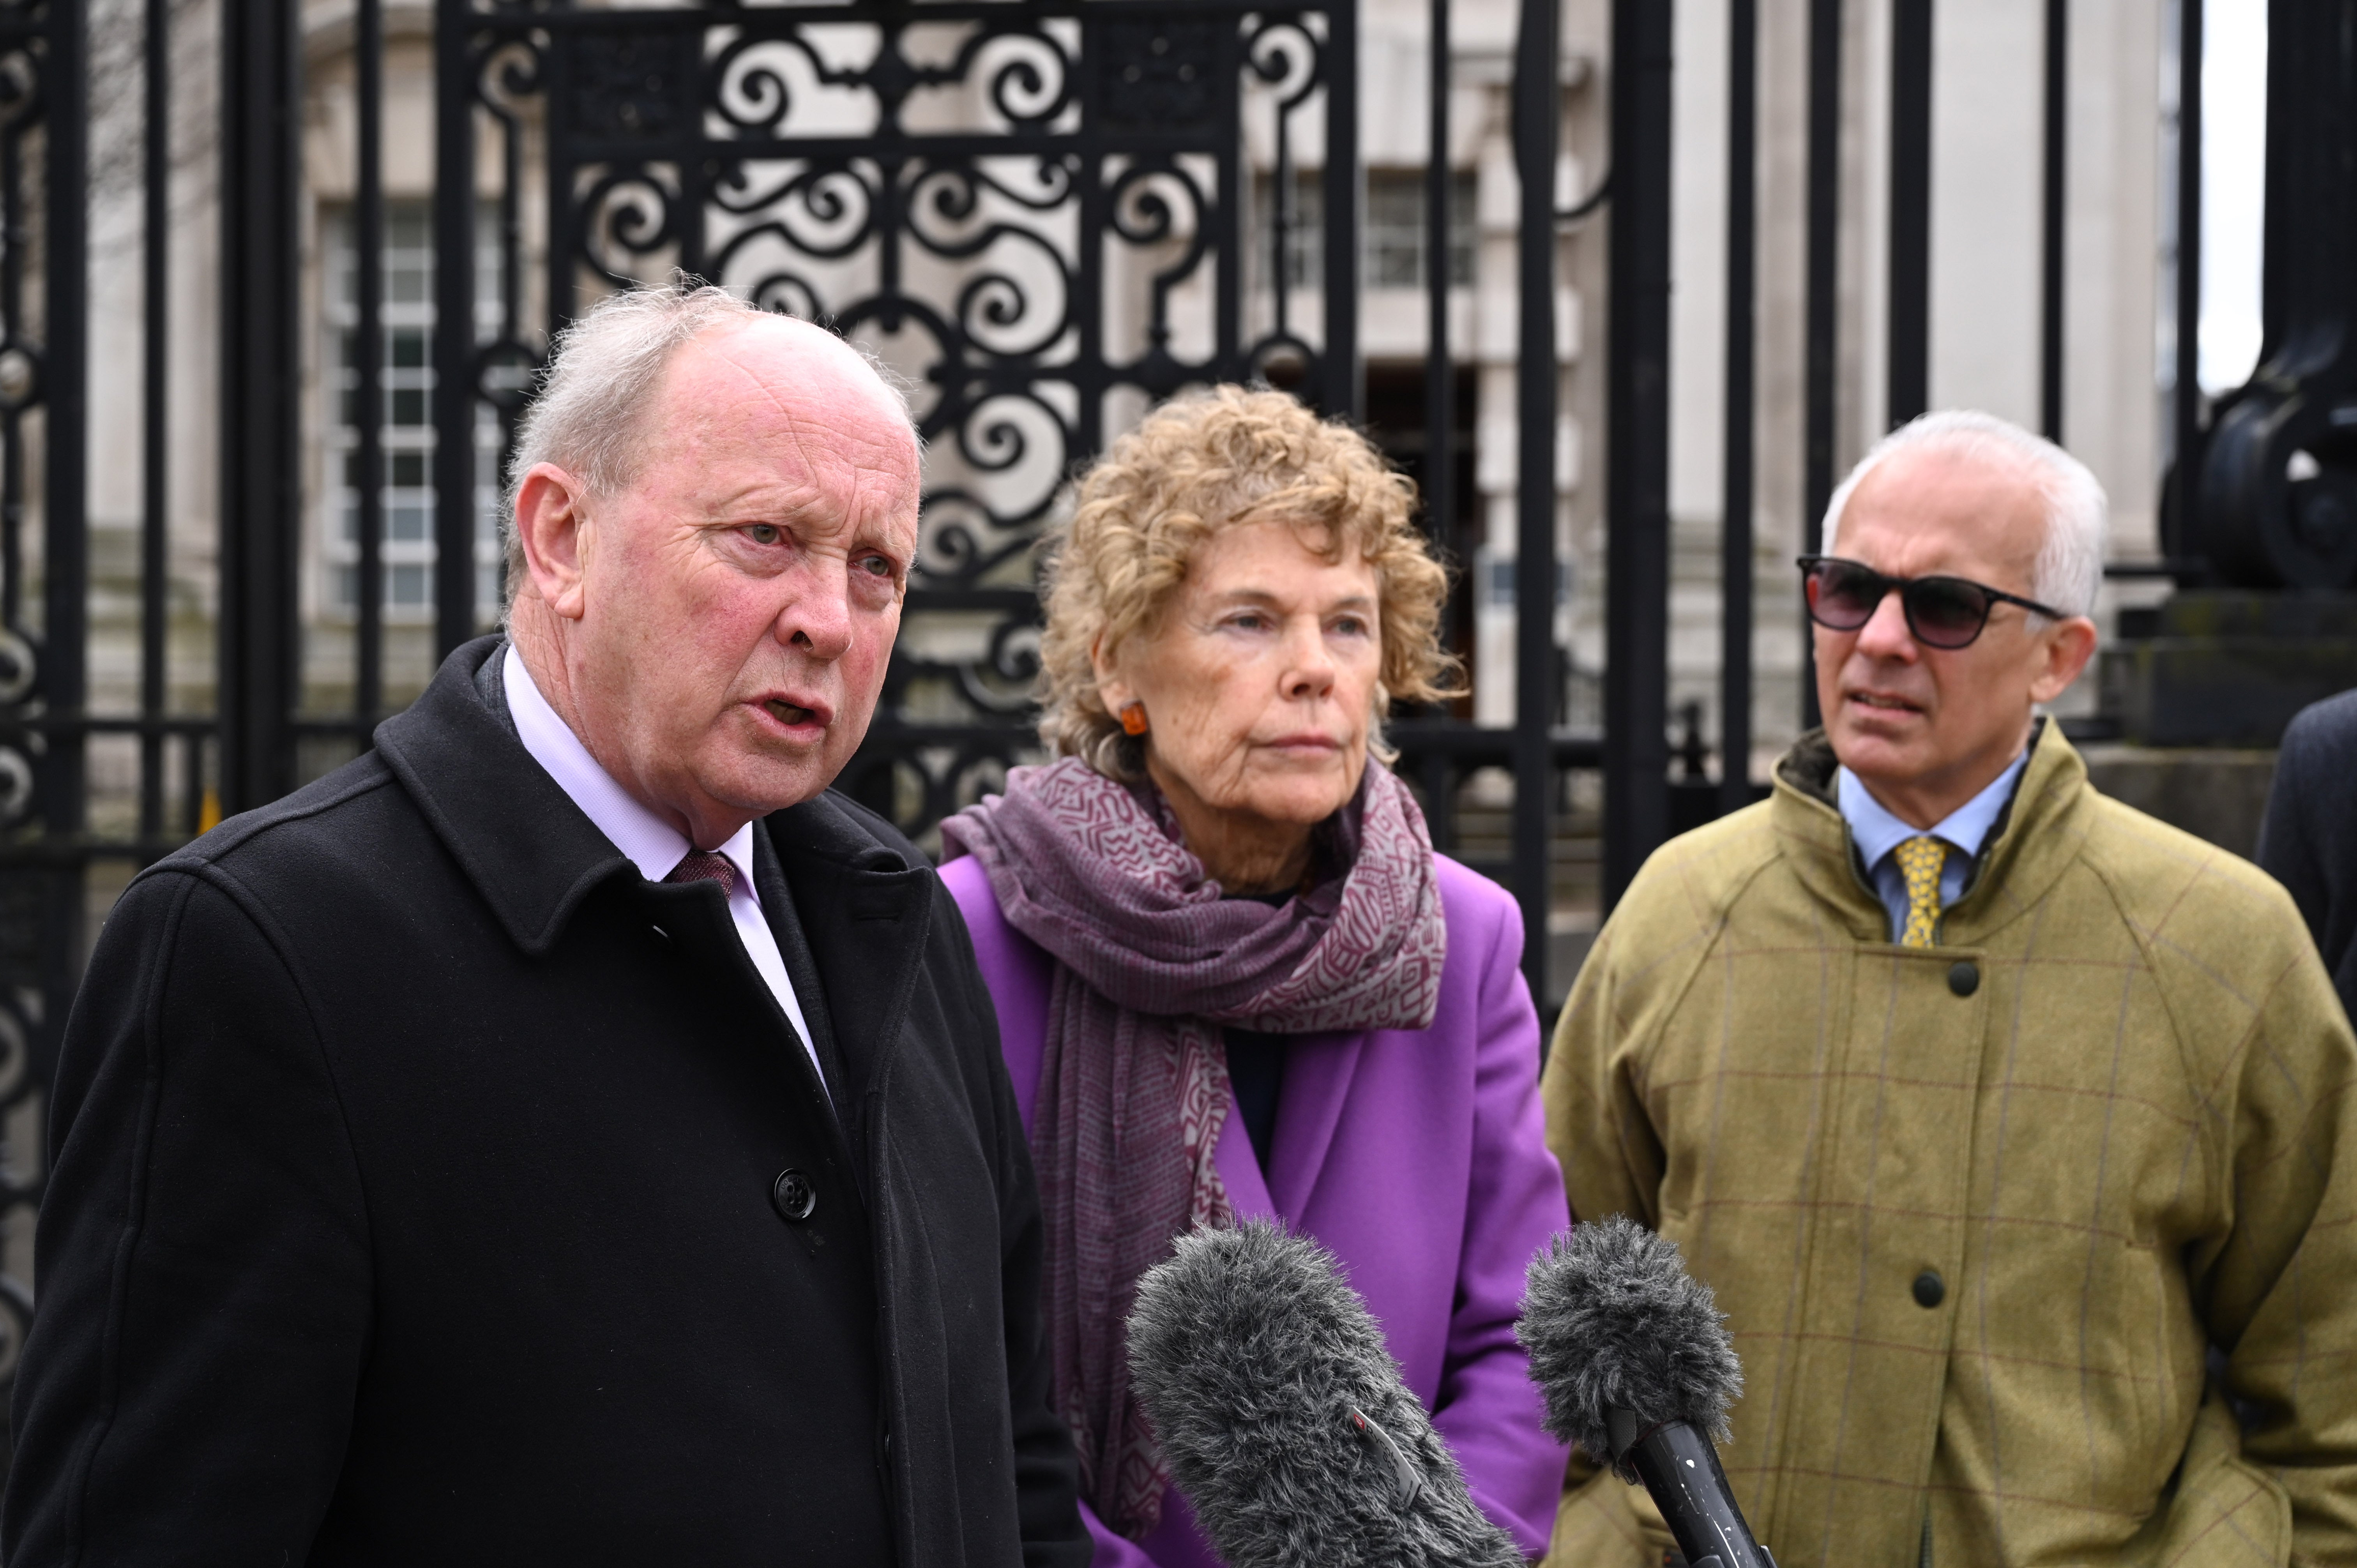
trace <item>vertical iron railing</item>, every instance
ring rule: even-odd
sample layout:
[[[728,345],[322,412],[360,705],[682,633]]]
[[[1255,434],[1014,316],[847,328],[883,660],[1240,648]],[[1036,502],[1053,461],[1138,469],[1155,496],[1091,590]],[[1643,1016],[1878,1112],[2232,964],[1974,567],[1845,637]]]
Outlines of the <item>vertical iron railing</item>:
[[[349,357],[353,374],[352,403],[357,441],[352,456],[358,553],[352,720],[354,747],[365,749],[384,703],[384,398],[383,267],[385,202],[382,177],[383,30],[382,0],[355,0],[353,56],[356,157],[352,227],[354,248],[354,317]]]
[[[2041,206],[2040,331],[2040,434],[2060,444],[2064,430],[2064,354],[2069,94],[2068,88],[2070,10],[2068,0],[2046,0]]]
[[[1359,296],[1361,188],[1362,173],[1358,152],[1359,95],[1357,0],[1346,0],[1328,9],[1326,48],[1331,67],[1323,72],[1328,143],[1321,173],[1324,215],[1323,340],[1318,352],[1329,380],[1320,403],[1327,412],[1357,420],[1363,414],[1364,369],[1360,348]],[[1445,252],[1427,271],[1445,273]],[[1289,134],[1286,116],[1279,113],[1279,135]]]
[[[432,593],[435,655],[437,660],[477,633],[475,398],[464,393],[481,380],[473,317],[476,281],[467,246],[445,243],[444,236],[472,235],[476,193],[475,87],[468,27],[469,0],[436,0],[433,50],[436,154],[432,216],[437,262],[433,293],[436,328],[432,339],[434,457],[433,463],[435,565]],[[512,269],[502,278],[511,330],[517,312],[512,304],[518,275]],[[522,199],[511,172],[500,191],[503,213]],[[511,169],[520,162],[520,148],[508,148]],[[509,249],[520,248],[510,232],[501,236]],[[449,264],[463,256],[465,266]]]
[[[2199,356],[2201,283],[2203,0],[2179,0],[2176,201],[2174,375],[2171,400],[2171,449],[2167,514],[2170,525],[2165,545],[2168,554],[2182,556],[2189,542],[2200,539],[2201,404]]]
[[[1517,374],[1516,723],[1512,751],[1512,886],[1521,908],[1526,935],[1523,969],[1533,994],[1544,1006],[1547,992],[1547,937],[1552,878],[1551,817],[1555,760],[1549,744],[1556,714],[1555,563],[1557,556],[1555,443],[1558,395],[1555,306],[1556,229],[1555,179],[1561,122],[1557,6],[1551,0],[1523,0],[1512,89],[1514,154],[1520,177],[1520,241],[1516,271],[1520,316]]]
[[[1923,413],[1928,408],[1932,183],[1932,0],[1892,0],[1891,120],[1889,194],[1889,303],[1886,424],[1894,428]]]
[[[298,595],[301,416],[298,309],[301,289],[300,57],[296,0],[249,0],[222,8],[221,163],[221,532],[217,682],[221,728],[220,791],[224,811],[234,812],[275,800],[296,783],[293,717],[299,676]]]
[[[1757,268],[1756,198],[1758,152],[1759,0],[1728,0],[1727,171],[1720,587],[1722,607],[1719,811],[1727,813],[1751,803],[1754,550]]]
[[[1426,90],[1429,96],[1426,171],[1425,280],[1426,290],[1426,329],[1425,370],[1425,460],[1422,476],[1422,499],[1434,548],[1450,552],[1457,509],[1455,491],[1455,363],[1450,332],[1453,167],[1450,140],[1452,75],[1450,0],[1429,0]]]
[[[1802,512],[1803,552],[1816,553],[1822,546],[1822,520],[1835,486],[1836,345],[1839,261],[1838,240],[1844,0],[1809,0],[1806,134],[1803,386],[1804,413]],[[1793,610],[1803,650],[1801,680],[1802,724],[1812,727],[1819,722],[1812,628],[1797,602]]]
[[[1608,363],[1606,748],[1603,897],[1608,908],[1668,834],[1668,651],[1670,585],[1669,448],[1673,67],[1673,8],[1667,0],[1614,0],[1611,115],[1614,196],[1610,218],[1609,287],[1612,306]]]
[[[70,853],[88,826],[87,767],[88,623],[90,564],[87,499],[87,294],[88,36],[82,7],[71,0],[49,0],[45,8],[47,58],[41,68],[47,167],[40,172],[45,191],[41,363],[60,372],[38,377],[44,420],[42,698],[54,725],[44,738],[42,815],[51,841]],[[70,860],[53,872],[45,969],[55,1010],[46,1009],[42,1039],[52,1047],[84,937],[83,889]],[[12,333],[23,324],[25,258],[12,242],[7,248],[6,312]],[[11,453],[9,510],[22,516],[20,453]],[[17,156],[6,160],[11,209],[21,200]],[[20,210],[7,213],[9,236],[24,233]],[[50,1058],[47,1047],[35,1059],[45,1080]]]
[[[9,851],[0,900],[0,1217],[19,1239],[46,1184],[45,1098],[86,934],[80,852],[88,829],[88,609],[91,555],[86,525],[88,56],[84,12],[76,0],[45,0],[0,11],[0,70],[7,81],[7,112],[0,122],[0,822]],[[19,1241],[0,1253],[0,1386],[10,1375],[30,1316],[31,1259]],[[127,717],[110,727],[139,735],[143,719]],[[27,570],[38,560],[38,598],[28,591]]]
[[[171,0],[146,0],[142,56],[144,103],[142,242],[144,327],[142,350],[142,497],[140,524],[140,742],[138,832],[143,840],[159,840],[164,833],[165,737],[159,727],[167,703],[169,434],[170,134]]]

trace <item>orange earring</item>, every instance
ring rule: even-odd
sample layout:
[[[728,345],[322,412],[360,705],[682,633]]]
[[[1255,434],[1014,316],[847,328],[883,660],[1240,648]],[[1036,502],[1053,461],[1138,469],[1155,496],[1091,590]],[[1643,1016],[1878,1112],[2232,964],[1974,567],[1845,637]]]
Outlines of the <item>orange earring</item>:
[[[1120,716],[1123,728],[1125,734],[1132,736],[1138,736],[1146,734],[1149,726],[1142,703],[1134,702],[1121,710]]]

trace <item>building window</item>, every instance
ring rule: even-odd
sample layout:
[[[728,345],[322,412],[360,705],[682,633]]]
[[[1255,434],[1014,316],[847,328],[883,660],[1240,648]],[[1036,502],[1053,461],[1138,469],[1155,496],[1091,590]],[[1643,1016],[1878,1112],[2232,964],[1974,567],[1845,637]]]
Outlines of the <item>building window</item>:
[[[1366,172],[1361,244],[1361,282],[1365,288],[1426,288],[1426,186],[1424,171],[1412,168],[1373,168]],[[1285,276],[1288,288],[1315,287],[1323,275],[1323,187],[1319,170],[1296,171],[1285,248]],[[1475,221],[1476,179],[1471,170],[1452,173],[1449,222],[1448,276],[1451,286],[1469,286],[1473,283],[1477,231]],[[1265,174],[1256,179],[1250,274],[1265,288],[1276,213],[1275,208],[1275,180]]]
[[[1425,288],[1427,209],[1426,175],[1419,169],[1380,168],[1368,170],[1362,233],[1363,281],[1367,287]],[[1473,283],[1475,247],[1475,177],[1471,171],[1455,171],[1451,177],[1448,251],[1448,280],[1452,286],[1469,286]]]
[[[422,201],[389,201],[384,209],[381,318],[384,338],[381,375],[383,454],[382,598],[387,621],[424,622],[432,618],[435,542],[433,360],[435,254],[429,208]],[[326,256],[326,342],[332,414],[324,432],[328,463],[322,560],[327,572],[327,609],[337,616],[355,614],[359,600],[358,262],[351,209],[347,205],[322,212]],[[500,607],[499,487],[496,475],[501,435],[495,413],[479,406],[476,425],[476,599],[479,621],[495,618]],[[485,340],[495,323],[500,285],[496,240],[478,246],[477,298],[490,314],[477,323],[477,339]],[[476,226],[479,237],[497,233],[487,212]]]
[[[1290,209],[1283,215],[1289,222],[1283,242],[1284,275],[1287,288],[1315,287],[1323,277],[1323,191],[1319,172],[1296,170],[1292,176]],[[1274,177],[1264,173],[1254,178],[1254,221],[1246,241],[1251,249],[1248,274],[1266,289],[1275,234],[1279,218],[1275,199],[1278,187]]]

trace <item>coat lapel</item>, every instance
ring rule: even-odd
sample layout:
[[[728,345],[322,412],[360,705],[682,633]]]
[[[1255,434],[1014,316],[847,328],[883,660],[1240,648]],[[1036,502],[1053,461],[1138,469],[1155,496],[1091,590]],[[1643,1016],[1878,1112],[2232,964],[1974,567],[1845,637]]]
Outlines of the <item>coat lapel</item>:
[[[1986,942],[2001,928],[2036,906],[2075,861],[2095,810],[2084,764],[2055,723],[2040,719],[2028,767],[2011,801],[1995,826],[1963,894],[1943,918],[1940,941],[1966,947]]]
[[[374,747],[517,945],[534,958],[550,952],[565,924],[592,889],[612,877],[637,881],[640,874],[524,748],[504,712],[495,712],[477,681],[481,667],[502,653],[506,641],[496,636],[476,639],[452,651],[417,703],[377,727]]]
[[[2033,905],[2072,862],[2085,832],[2091,790],[2083,761],[2053,722],[2041,717],[2031,736],[2029,765],[2014,796],[1995,825],[1963,893],[1943,915],[1938,939],[1941,946],[1975,946]],[[1804,735],[1777,766],[1772,821],[1799,880],[1863,942],[1882,942],[1887,935],[1887,913],[1864,876],[1831,791],[1835,759],[1822,729]]]
[[[764,823],[791,896],[828,1013],[834,1041],[845,1062],[846,1086],[870,1104],[889,1066],[930,931],[935,874],[920,861],[912,867],[902,854],[867,829],[838,798],[828,794],[773,814]]]
[[[847,1103],[856,1099],[858,1086],[848,1075],[834,1034],[824,986],[808,943],[798,908],[771,841],[767,833],[753,834],[755,884],[765,921],[778,945],[780,960],[811,1031],[813,1050],[823,1066],[831,1096]]]
[[[1776,766],[1770,813],[1780,845],[1798,878],[1857,942],[1882,943],[1889,938],[1888,912],[1867,880],[1832,790],[1836,760],[1822,729],[1806,733]]]
[[[1275,1131],[1275,1157],[1266,1171],[1268,1194],[1278,1212],[1299,1219],[1307,1211],[1333,1142],[1368,1036],[1362,1033],[1305,1036],[1296,1040],[1288,1055]],[[1230,1130],[1241,1135],[1232,1112]]]

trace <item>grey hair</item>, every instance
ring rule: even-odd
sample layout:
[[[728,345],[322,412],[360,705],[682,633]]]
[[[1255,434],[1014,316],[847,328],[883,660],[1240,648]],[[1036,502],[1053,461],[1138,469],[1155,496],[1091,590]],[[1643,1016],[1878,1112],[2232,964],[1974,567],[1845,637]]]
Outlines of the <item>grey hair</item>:
[[[2071,617],[2091,614],[2102,580],[2108,509],[2106,493],[2089,467],[2061,446],[1996,415],[1975,410],[1939,410],[1921,415],[1886,435],[1865,455],[1833,494],[1823,522],[1824,551],[1835,553],[1839,523],[1853,492],[1871,471],[1898,452],[1931,446],[1969,456],[2007,457],[2028,464],[2045,506],[2046,531],[2035,563],[2030,596]]]
[[[627,288],[608,296],[556,332],[534,393],[519,422],[503,495],[506,597],[511,603],[523,575],[523,557],[515,509],[523,478],[538,464],[551,463],[576,476],[594,495],[609,495],[630,484],[648,448],[648,416],[663,373],[676,350],[715,328],[761,318],[770,313],[721,287],[677,273],[667,285]],[[905,381],[862,345],[847,344],[869,365],[908,416],[910,397]]]

